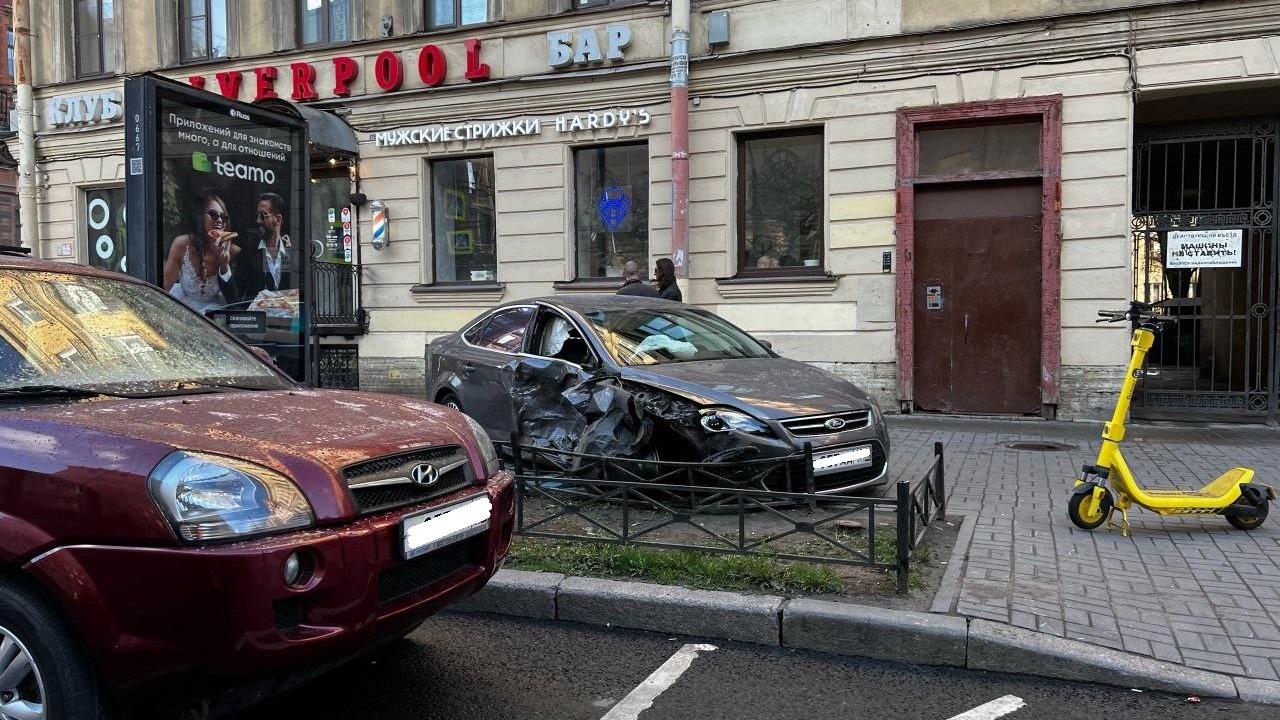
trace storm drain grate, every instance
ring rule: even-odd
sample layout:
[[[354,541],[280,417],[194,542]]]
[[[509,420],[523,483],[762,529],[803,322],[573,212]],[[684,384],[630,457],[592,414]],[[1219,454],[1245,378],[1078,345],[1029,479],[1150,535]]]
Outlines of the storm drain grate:
[[[1076,450],[1077,446],[1070,444],[1060,442],[1048,441],[1009,441],[998,443],[999,446],[1015,450],[1046,452],[1063,451]]]

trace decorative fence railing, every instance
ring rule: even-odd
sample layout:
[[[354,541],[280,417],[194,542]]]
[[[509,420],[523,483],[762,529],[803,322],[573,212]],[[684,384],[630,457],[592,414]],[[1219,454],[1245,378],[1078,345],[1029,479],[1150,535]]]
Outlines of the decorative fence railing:
[[[944,445],[935,442],[933,463],[918,481],[898,480],[888,498],[815,492],[810,452],[782,458],[723,463],[698,463],[642,460],[586,455],[523,445],[517,441],[508,447],[518,489],[516,533],[532,537],[747,555],[763,553],[784,560],[864,566],[896,571],[898,593],[907,592],[911,558],[927,527],[945,513]],[[866,513],[861,537],[837,524]],[[806,461],[805,472],[797,472],[796,458]],[[881,521],[892,517],[891,529]]]
[[[342,330],[342,334],[361,334],[364,330],[365,316],[360,299],[360,284],[361,266],[357,264],[316,261],[313,265],[313,321],[318,331],[326,331],[336,328]]]

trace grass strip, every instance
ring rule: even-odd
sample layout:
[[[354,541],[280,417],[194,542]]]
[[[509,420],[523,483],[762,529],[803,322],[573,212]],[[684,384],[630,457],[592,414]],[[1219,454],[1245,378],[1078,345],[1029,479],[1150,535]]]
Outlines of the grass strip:
[[[561,542],[516,537],[506,565],[517,569],[563,573],[569,575],[638,580],[702,589],[816,594],[846,592],[845,584],[833,567],[809,563],[782,561],[768,555],[726,555],[686,550],[672,550],[583,542]]]

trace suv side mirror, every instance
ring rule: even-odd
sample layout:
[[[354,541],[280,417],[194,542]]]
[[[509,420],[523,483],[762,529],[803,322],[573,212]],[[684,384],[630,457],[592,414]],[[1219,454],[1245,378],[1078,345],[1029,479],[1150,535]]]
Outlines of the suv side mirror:
[[[266,350],[258,346],[249,346],[254,355],[258,357],[263,362],[274,367],[274,363],[269,354]]]
[[[757,342],[768,350],[773,351],[773,346],[771,342],[767,340],[756,338]]]

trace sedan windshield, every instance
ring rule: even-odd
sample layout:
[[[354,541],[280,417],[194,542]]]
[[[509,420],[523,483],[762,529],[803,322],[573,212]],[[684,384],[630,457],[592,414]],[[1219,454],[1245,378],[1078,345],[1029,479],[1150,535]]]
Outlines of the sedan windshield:
[[[153,394],[197,386],[232,386],[255,389],[283,389],[292,385],[240,344],[213,328],[186,307],[152,287],[107,278],[0,267],[0,391],[22,388],[72,388],[126,394]]]
[[[733,358],[753,358],[770,357],[770,353],[756,340],[714,315],[697,310],[684,308],[648,310],[599,310],[583,314],[615,360],[625,366],[650,365],[676,362]]]

